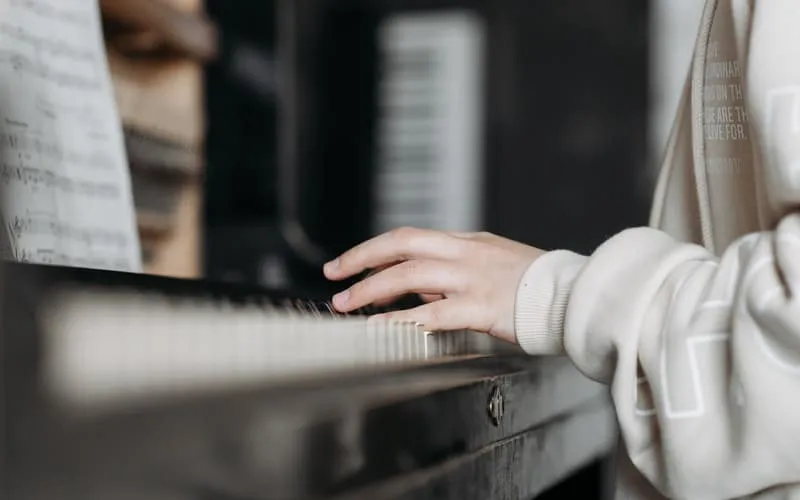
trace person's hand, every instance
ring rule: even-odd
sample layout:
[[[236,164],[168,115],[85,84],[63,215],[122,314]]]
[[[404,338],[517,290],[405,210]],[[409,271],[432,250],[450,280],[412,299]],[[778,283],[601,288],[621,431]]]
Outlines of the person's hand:
[[[409,310],[386,313],[392,320],[417,322],[430,330],[445,330],[468,329],[487,333],[507,341],[515,342],[514,313],[516,293],[520,279],[530,264],[544,252],[538,249],[488,233],[450,233],[410,228],[401,228],[378,236],[353,248],[324,266],[325,277],[332,280],[343,280],[372,268],[375,272],[333,298],[333,305],[339,312],[348,312],[372,304],[386,304],[406,294],[419,294],[426,304]]]

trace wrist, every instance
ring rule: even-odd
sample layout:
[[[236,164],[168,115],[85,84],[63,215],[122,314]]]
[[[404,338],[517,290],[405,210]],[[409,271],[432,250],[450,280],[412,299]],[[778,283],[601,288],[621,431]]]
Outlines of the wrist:
[[[535,260],[524,273],[517,288],[514,316],[514,329],[517,342],[527,352],[534,355],[545,354],[564,354],[564,323],[573,284],[588,258],[566,250],[557,250],[546,253]]]

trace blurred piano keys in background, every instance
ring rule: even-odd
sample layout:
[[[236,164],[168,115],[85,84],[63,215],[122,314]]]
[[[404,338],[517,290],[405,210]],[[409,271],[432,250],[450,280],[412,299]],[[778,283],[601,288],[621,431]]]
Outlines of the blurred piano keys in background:
[[[474,232],[482,229],[483,195],[482,185],[483,89],[485,32],[483,21],[472,13],[457,11],[437,14],[412,14],[393,16],[379,25],[377,36],[380,60],[377,106],[378,113],[375,176],[371,194],[375,210],[371,224],[372,232],[382,232],[404,226],[454,231]]]

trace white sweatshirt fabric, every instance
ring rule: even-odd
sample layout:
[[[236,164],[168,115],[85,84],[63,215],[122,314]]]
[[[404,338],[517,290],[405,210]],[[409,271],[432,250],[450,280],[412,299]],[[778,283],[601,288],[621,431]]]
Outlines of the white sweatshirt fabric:
[[[515,316],[517,339],[530,354],[567,354],[585,375],[609,384],[620,426],[622,459],[616,498],[728,499],[733,498],[800,499],[800,0],[707,0],[692,66],[670,140],[653,207],[651,227],[626,230],[610,239],[588,258],[566,251],[547,252],[528,269],[518,288]]]

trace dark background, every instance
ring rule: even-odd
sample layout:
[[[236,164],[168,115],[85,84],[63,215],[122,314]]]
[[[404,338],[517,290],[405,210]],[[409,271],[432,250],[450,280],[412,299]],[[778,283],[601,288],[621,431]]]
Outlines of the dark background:
[[[207,9],[229,39],[246,40],[272,58],[279,46],[294,46],[297,61],[291,71],[293,97],[256,95],[218,64],[207,69],[208,157],[206,192],[206,276],[271,285],[264,270],[267,260],[284,278],[281,284],[311,293],[328,291],[316,264],[299,258],[287,245],[277,229],[281,211],[278,194],[287,189],[278,173],[284,146],[294,152],[289,166],[301,181],[290,190],[299,198],[300,218],[311,236],[330,256],[372,235],[369,219],[372,208],[370,194],[376,111],[377,52],[374,35],[378,21],[391,12],[463,7],[478,13],[486,22],[488,33],[485,97],[484,177],[486,230],[545,248],[566,248],[587,254],[616,231],[645,223],[651,187],[645,182],[648,59],[647,2],[634,0],[288,0],[281,3],[251,0],[207,0]],[[281,106],[288,106],[297,114],[292,124],[282,120]]]

